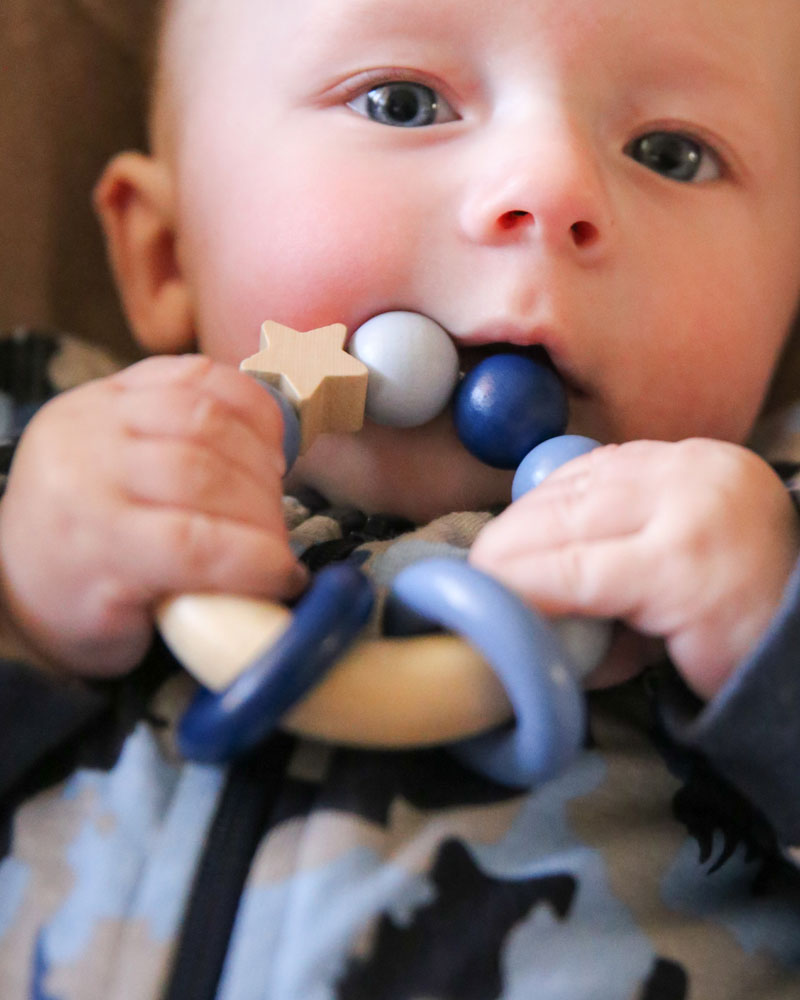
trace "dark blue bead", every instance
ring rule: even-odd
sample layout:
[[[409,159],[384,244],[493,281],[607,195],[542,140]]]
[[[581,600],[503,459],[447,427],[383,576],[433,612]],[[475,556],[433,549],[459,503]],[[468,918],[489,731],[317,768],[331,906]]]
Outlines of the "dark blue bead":
[[[466,448],[483,462],[497,468],[514,469],[532,449],[546,439],[563,433],[567,423],[568,411],[565,391],[557,375],[550,367],[527,356],[502,352],[486,358],[463,377],[454,397],[454,418],[457,434]]]

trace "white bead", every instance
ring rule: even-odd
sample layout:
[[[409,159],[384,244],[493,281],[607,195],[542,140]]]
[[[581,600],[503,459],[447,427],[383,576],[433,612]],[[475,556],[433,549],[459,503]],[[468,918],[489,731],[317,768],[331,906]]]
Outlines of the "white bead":
[[[604,619],[577,617],[566,617],[553,620],[551,624],[580,677],[584,678],[599,665],[609,650],[612,636],[612,622]]]
[[[414,427],[428,422],[444,409],[451,397],[458,379],[459,361],[455,345],[444,329],[428,317],[413,312],[397,311],[377,315],[363,324],[352,336],[347,350],[369,369],[365,414],[376,423],[398,427]]]

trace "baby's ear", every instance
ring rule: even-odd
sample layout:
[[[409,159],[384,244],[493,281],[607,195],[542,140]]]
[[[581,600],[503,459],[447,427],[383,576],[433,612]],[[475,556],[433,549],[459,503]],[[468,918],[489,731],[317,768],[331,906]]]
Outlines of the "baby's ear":
[[[175,353],[192,348],[194,341],[194,320],[190,290],[178,260],[173,181],[167,163],[140,153],[128,152],[117,156],[107,166],[94,191],[94,203],[104,231],[111,265],[132,332],[143,348],[152,353]]]

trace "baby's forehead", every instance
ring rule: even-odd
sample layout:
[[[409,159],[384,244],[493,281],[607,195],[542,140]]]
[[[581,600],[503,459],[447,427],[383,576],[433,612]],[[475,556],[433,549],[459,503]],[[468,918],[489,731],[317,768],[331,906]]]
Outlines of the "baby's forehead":
[[[282,4],[273,0],[155,0],[156,37],[162,42],[165,36],[184,38],[189,33],[209,29],[232,18],[246,22],[251,18],[263,25],[269,23],[271,10],[275,15],[282,12]],[[291,10],[303,19],[303,31],[314,35],[323,33],[341,16],[349,17],[354,11],[362,19],[392,11],[408,19],[403,22],[409,32],[417,22],[424,33],[429,0],[292,0]],[[695,0],[677,0],[677,6],[693,8],[701,21],[707,11],[719,8],[725,21],[725,34],[742,31],[750,17],[780,24],[787,35],[800,42],[800,4],[795,0],[705,0],[703,5],[695,8]],[[551,0],[493,0],[491,7],[492,20],[497,23],[524,7],[533,12],[546,7]],[[484,0],[440,0],[434,7],[437,18],[450,12],[456,20],[471,21],[467,14],[482,6]],[[608,5],[608,0],[560,0],[559,7],[568,14],[570,8],[583,9],[596,6],[599,15]],[[665,0],[648,0],[647,5],[655,3],[659,5]],[[688,17],[689,26],[695,18]]]
[[[297,22],[304,36],[323,38],[326,32],[337,32],[339,21],[373,24],[370,34],[374,34],[374,23],[401,24],[404,39],[412,38],[417,29],[423,37],[434,17],[441,35],[441,25],[451,16],[461,38],[463,23],[487,24],[480,12],[485,0],[438,0],[431,9],[429,0],[293,0],[288,9],[278,0],[156,0],[158,13],[156,58],[153,76],[171,89],[198,70],[198,65],[210,52],[219,57],[219,38],[238,26],[240,41],[256,29],[270,33],[276,21]],[[618,32],[610,9],[627,6],[616,0],[559,0],[558,9],[568,22],[570,9],[585,16],[573,19],[576,25],[585,22],[593,7],[612,45],[616,34],[622,51],[631,43],[625,21],[657,24],[661,20],[678,31],[669,31],[674,50],[679,49],[684,36],[686,46],[706,45],[711,37],[715,57],[729,47],[736,62],[741,41],[747,43],[746,64],[751,75],[762,65],[771,77],[785,79],[785,98],[800,115],[800,0],[705,0],[698,6],[695,0],[651,0],[619,22]],[[554,5],[552,0],[493,0],[489,29],[528,11],[534,18]],[[658,47],[658,31],[638,35],[640,45]],[[532,51],[541,49],[543,42],[540,34],[531,41]],[[787,49],[796,54],[794,59],[786,59]],[[479,44],[471,53],[481,52]]]

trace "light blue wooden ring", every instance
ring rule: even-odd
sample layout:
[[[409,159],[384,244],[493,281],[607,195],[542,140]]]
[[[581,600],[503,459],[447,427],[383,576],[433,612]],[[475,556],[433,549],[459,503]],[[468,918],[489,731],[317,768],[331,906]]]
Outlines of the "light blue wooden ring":
[[[579,683],[555,634],[544,619],[494,579],[459,559],[433,558],[418,562],[400,571],[392,585],[392,596],[418,613],[463,636],[482,653],[503,684],[514,709],[516,725],[462,741],[448,747],[459,760],[498,783],[514,787],[526,787],[543,782],[565,768],[579,752],[585,739],[585,701]]]

